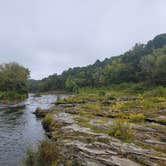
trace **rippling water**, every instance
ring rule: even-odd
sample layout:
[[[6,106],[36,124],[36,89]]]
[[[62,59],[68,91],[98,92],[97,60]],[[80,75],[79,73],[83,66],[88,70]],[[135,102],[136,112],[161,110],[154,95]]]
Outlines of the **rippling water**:
[[[27,149],[31,147],[35,147],[39,141],[43,139],[45,137],[44,132],[44,131],[41,125],[41,121],[36,119],[35,115],[31,113],[34,112],[37,107],[46,108],[48,108],[52,106],[52,102],[56,100],[57,95],[44,95],[41,97],[33,97],[33,95],[29,95],[29,96],[30,97],[21,104],[25,104],[25,108],[15,109],[17,108],[2,108],[2,105],[0,105],[0,166],[19,166],[20,162],[23,158]]]

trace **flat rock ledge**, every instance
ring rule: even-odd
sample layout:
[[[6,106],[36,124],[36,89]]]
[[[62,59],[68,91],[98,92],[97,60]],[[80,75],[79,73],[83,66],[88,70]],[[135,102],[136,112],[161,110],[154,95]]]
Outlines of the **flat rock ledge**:
[[[61,153],[63,157],[66,161],[72,161],[72,166],[166,166],[166,154],[162,153],[158,156],[158,152],[153,149],[149,148],[143,148],[132,143],[127,143],[120,140],[116,138],[110,136],[104,133],[96,132],[90,128],[81,126],[77,123],[81,115],[77,114],[72,114],[67,112],[66,109],[58,111],[53,110],[53,115],[56,122],[60,124],[60,126],[57,130],[61,132],[57,135],[64,135],[64,137],[60,139],[61,145]],[[149,132],[155,132],[155,130],[149,127],[144,127],[137,125],[133,125],[134,128],[142,132],[148,131]],[[157,144],[165,146],[165,143],[151,139],[147,139],[143,141],[149,144]],[[101,120],[97,119],[92,119],[88,122],[92,125],[101,127],[99,125],[95,125]],[[62,162],[62,166],[66,166]],[[105,123],[103,126],[106,127]],[[76,121],[77,118],[77,122]]]

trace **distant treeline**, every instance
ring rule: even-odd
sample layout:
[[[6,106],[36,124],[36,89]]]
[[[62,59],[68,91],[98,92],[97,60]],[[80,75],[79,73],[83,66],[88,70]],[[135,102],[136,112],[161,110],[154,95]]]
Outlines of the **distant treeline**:
[[[76,91],[81,87],[88,87],[109,86],[112,84],[117,84],[127,82],[135,82],[133,83],[145,82],[149,84],[153,84],[166,85],[166,34],[162,34],[157,36],[146,44],[136,44],[132,49],[125,53],[119,56],[108,58],[101,62],[102,61],[97,60],[93,65],[89,65],[85,67],[79,67],[71,68],[65,71],[60,75],[54,74],[48,77],[41,80],[29,80],[29,90],[34,92],[43,91],[61,90]]]

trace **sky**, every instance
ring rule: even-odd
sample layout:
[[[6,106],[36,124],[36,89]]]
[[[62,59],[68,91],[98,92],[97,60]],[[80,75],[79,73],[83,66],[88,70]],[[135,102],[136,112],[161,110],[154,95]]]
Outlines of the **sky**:
[[[98,59],[100,60],[121,54],[133,47],[135,43],[145,43],[157,35],[162,33],[166,33],[166,0],[4,0],[0,0],[0,63],[17,62],[31,70],[31,78],[36,79],[40,79],[57,72],[59,74],[70,67],[83,66],[94,63]]]

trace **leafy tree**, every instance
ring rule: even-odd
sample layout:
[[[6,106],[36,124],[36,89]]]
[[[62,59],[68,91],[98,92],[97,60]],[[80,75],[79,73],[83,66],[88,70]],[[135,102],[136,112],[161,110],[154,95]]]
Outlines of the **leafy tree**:
[[[18,64],[13,62],[14,63],[2,64],[0,66],[0,91],[16,91],[20,93],[27,93],[27,80],[29,76],[29,70]]]
[[[72,92],[78,92],[78,86],[75,81],[71,78],[68,78],[65,83],[66,89]]]
[[[162,48],[154,50],[152,54],[150,55],[145,56],[141,59],[140,63],[142,67],[142,71],[144,75],[145,75],[147,80],[152,83],[161,84],[165,84],[166,82],[166,46]]]

